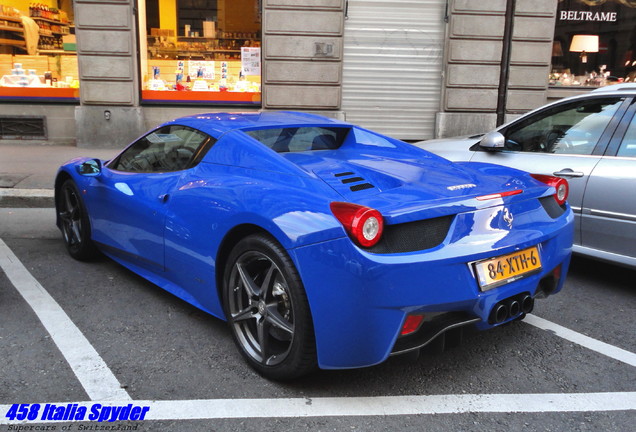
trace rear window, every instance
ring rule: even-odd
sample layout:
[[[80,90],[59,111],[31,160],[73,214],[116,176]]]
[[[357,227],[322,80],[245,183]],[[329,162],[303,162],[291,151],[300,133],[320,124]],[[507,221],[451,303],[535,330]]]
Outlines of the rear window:
[[[341,127],[289,127],[285,128],[262,129],[245,131],[245,133],[275,151],[280,153],[289,152],[299,152],[337,149],[342,145],[348,134],[350,129]]]

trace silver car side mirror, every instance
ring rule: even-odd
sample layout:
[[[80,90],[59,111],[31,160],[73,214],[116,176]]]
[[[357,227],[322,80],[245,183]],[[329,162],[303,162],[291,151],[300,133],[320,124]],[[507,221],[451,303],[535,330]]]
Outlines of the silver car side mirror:
[[[479,145],[482,149],[487,150],[493,151],[505,148],[505,138],[500,132],[496,131],[491,131],[483,136],[479,143]]]

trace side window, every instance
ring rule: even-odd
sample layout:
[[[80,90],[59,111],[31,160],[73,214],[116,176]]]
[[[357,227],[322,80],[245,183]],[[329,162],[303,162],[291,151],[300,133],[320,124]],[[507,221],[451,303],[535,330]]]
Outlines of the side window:
[[[556,107],[510,128],[506,131],[506,147],[510,149],[527,152],[538,152],[560,154],[591,155],[605,129],[623,101],[623,99],[613,98],[611,99],[594,99]]]
[[[337,137],[336,131],[320,127],[305,127],[298,130],[289,142],[289,152],[297,152],[313,150],[321,150],[332,149],[336,147]]]
[[[623,138],[622,142],[616,156],[628,157],[632,157],[636,158],[636,114],[632,119],[630,124]]]
[[[350,129],[345,127],[330,127],[309,126],[305,127],[296,127],[269,129],[257,129],[244,131],[246,134],[273,150],[279,153],[312,151],[323,150],[333,150],[339,148],[343,143]]]
[[[202,147],[212,138],[198,131],[181,125],[170,125],[154,131],[140,139],[123,152],[109,167],[115,170],[130,172],[160,172],[184,170],[190,167],[200,159],[196,157],[201,153]]]

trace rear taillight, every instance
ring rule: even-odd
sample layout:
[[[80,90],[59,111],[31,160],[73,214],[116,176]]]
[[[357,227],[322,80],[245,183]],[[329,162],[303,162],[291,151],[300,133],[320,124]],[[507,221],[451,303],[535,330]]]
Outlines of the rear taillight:
[[[383,229],[383,220],[382,216],[378,211],[371,208],[350,203],[340,202],[332,202],[330,205],[331,210],[335,217],[341,222],[345,229],[357,244],[364,247],[371,247],[378,243],[382,235]]]
[[[555,188],[556,192],[553,196],[559,205],[563,205],[566,201],[568,197],[569,193],[569,185],[566,179],[558,177],[546,175],[536,174],[531,174],[532,177],[546,184]]]
[[[420,327],[424,319],[424,315],[416,314],[414,315],[408,315],[406,318],[400,333],[401,336],[405,336],[413,333],[417,331]]]

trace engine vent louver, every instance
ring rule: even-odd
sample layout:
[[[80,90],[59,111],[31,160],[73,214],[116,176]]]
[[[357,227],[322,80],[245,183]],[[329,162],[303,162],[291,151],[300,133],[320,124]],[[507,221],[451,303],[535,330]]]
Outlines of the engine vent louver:
[[[341,180],[343,184],[353,183],[355,182],[359,182],[365,180],[361,177],[350,177],[352,178],[348,178]]]
[[[382,238],[378,244],[366,250],[372,253],[381,254],[401,253],[419,251],[433,248],[441,244],[447,236],[454,217],[454,215],[446,216],[423,220],[393,225],[385,225]]]
[[[363,190],[368,189],[374,188],[374,186],[372,184],[368,183],[363,183],[361,184],[355,185],[350,187],[350,190],[354,192]]]
[[[370,183],[366,182],[364,178],[357,176],[352,172],[344,172],[342,173],[337,173],[333,175],[336,177],[346,177],[348,178],[343,178],[340,180],[342,184],[357,183],[357,184],[350,186],[350,190],[353,192],[361,191],[362,190],[374,188],[375,186]],[[346,176],[355,176],[353,177],[348,177]],[[358,183],[363,181],[364,183]]]

